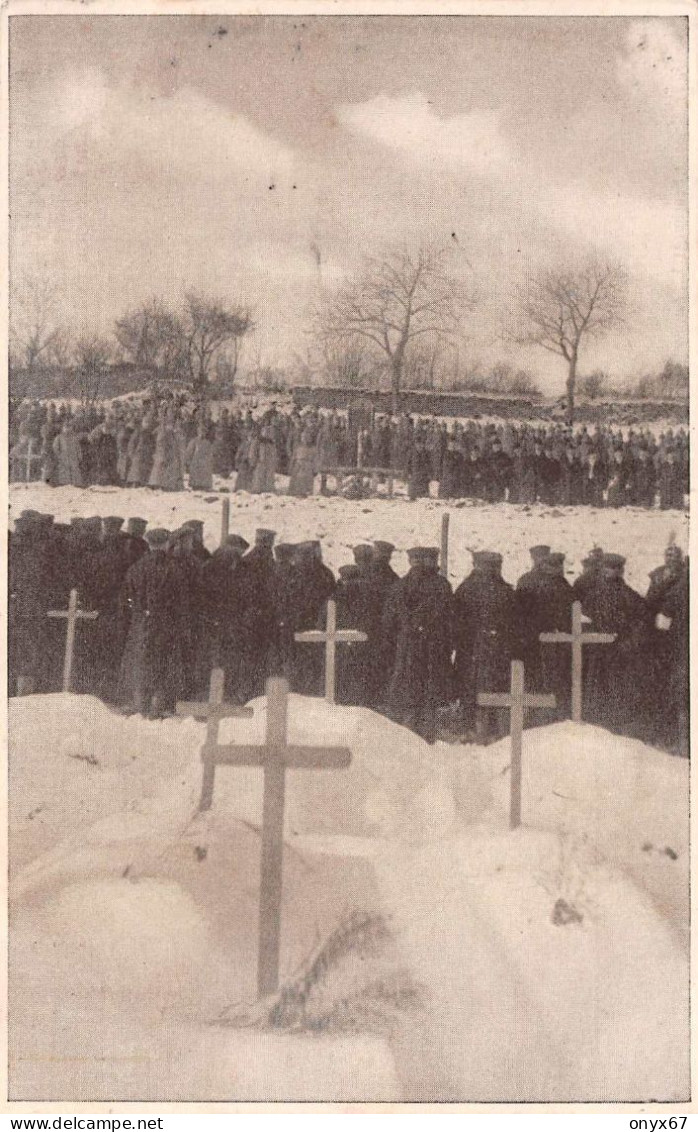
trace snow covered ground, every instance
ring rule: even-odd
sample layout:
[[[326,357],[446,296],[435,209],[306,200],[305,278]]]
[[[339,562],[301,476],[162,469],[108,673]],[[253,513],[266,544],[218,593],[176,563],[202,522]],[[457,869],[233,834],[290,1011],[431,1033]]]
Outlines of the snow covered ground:
[[[649,571],[662,562],[664,549],[671,536],[685,550],[688,544],[688,516],[683,512],[636,509],[551,508],[540,504],[531,506],[423,499],[411,503],[403,496],[352,501],[335,497],[295,499],[285,495],[230,494],[230,530],[252,541],[257,526],[276,529],[280,540],[295,542],[320,537],[326,562],[334,569],[352,560],[350,548],[360,542],[381,539],[392,541],[398,549],[393,563],[400,574],[407,571],[406,549],[417,544],[438,545],[442,512],[450,511],[449,577],[458,583],[472,567],[468,548],[499,550],[504,556],[503,577],[512,582],[530,566],[528,547],[542,542],[568,554],[567,573],[573,577],[581,569],[581,561],[593,544],[627,557],[626,579],[642,593],[646,593]],[[220,540],[221,494],[200,492],[167,493],[145,489],[48,487],[40,483],[10,485],[11,520],[26,508],[53,513],[58,521],[67,521],[73,516],[106,515],[141,516],[153,525],[174,529],[187,519],[203,519],[206,545],[213,550]],[[277,491],[285,490],[288,480],[277,476]]]
[[[117,716],[91,697],[33,696],[10,702],[10,1083],[12,1099],[169,1100],[682,1100],[688,1097],[688,763],[593,727],[562,722],[524,735],[523,829],[507,831],[508,742],[489,747],[427,746],[418,737],[365,709],[331,708],[322,701],[293,696],[289,706],[289,741],[347,743],[354,755],[347,770],[288,773],[281,968],[286,979],[351,910],[381,914],[391,926],[391,944],[379,970],[406,971],[425,996],[418,1012],[398,1012],[391,1029],[327,1030],[322,1035],[220,1025],[220,1018],[254,997],[261,774],[254,770],[220,769],[211,812],[196,814],[204,726],[192,720],[147,721]],[[221,727],[221,741],[261,742],[266,702],[260,699],[250,720],[227,720]],[[363,979],[379,974],[368,959]]]

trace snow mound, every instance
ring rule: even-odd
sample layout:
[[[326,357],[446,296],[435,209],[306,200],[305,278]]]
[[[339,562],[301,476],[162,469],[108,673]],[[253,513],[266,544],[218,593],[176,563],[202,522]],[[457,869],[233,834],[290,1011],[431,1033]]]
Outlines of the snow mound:
[[[130,808],[142,807],[163,785],[181,778],[181,772],[191,761],[196,738],[190,734],[188,744],[171,724],[166,726],[136,717],[127,718],[114,713],[95,697],[71,695],[37,695],[9,700],[9,794],[10,872],[12,879],[61,842],[83,837],[85,829],[96,821]]]
[[[288,1038],[287,1042],[212,1030],[210,1023],[232,1004],[255,999],[260,849],[258,824],[237,816],[225,798],[234,799],[242,772],[221,773],[213,810],[197,814],[201,775],[199,752],[205,729],[191,720],[146,721],[120,717],[89,697],[31,697],[13,703],[10,810],[13,857],[10,956],[10,1037],[12,1096],[52,1099],[265,1099],[277,1088],[280,1097],[352,1099],[357,1077],[343,1071],[332,1081],[328,1069],[347,1057],[391,1100],[397,1096],[391,1058],[383,1039],[372,1037],[368,1054],[362,1037],[337,1043],[310,1058]],[[371,912],[376,896],[372,868],[364,859],[312,854],[288,845],[284,855],[281,974],[288,978],[352,908]],[[262,773],[247,771],[253,806],[261,807]],[[268,1086],[276,1060],[285,1067],[277,1087]]]
[[[58,890],[33,920],[42,927],[32,947],[33,961],[64,986],[72,984],[72,994],[82,996],[99,995],[113,1008],[127,1008],[136,1000],[141,1020],[145,1017],[161,1018],[165,1014],[199,1016],[214,1005],[213,988],[219,989],[233,973],[200,907],[179,884],[159,878],[143,877],[135,881],[111,877],[76,881]]]
[[[413,732],[366,708],[334,706],[317,697],[289,696],[288,735],[290,744],[318,746],[339,745],[351,748],[351,766],[341,770],[292,770],[287,773],[286,834],[366,838],[400,838],[418,840],[447,836],[462,823],[454,802],[453,783],[458,764],[453,748],[442,744],[431,746]],[[229,806],[241,816],[258,823],[261,819],[261,784],[259,771],[222,768],[217,774],[214,806]],[[224,721],[220,731],[221,742],[263,744],[266,727],[266,698],[261,698],[250,703],[255,715],[250,719]]]
[[[590,844],[562,834],[520,830],[513,834],[474,828],[453,842],[409,848],[377,862],[379,889],[399,931],[406,963],[431,991],[431,1011],[416,1017],[393,1046],[409,1085],[406,1101],[681,1101],[690,1097],[687,954],[668,924],[631,879],[600,861]]]
[[[115,816],[115,828],[110,836],[118,839],[124,809],[131,815],[131,827],[139,814],[145,827],[153,820],[162,833],[164,819],[170,831],[184,826],[196,816],[201,786],[200,753],[206,726],[191,719],[172,719],[158,722],[118,715],[91,696],[28,696],[10,701],[10,815],[12,876],[23,871],[25,884],[32,875],[32,860],[37,870],[45,869],[47,854],[78,839],[84,846],[87,830]],[[461,806],[455,804],[454,784],[463,777],[455,748],[442,744],[431,746],[407,729],[365,708],[337,708],[320,699],[290,695],[288,742],[315,746],[338,745],[350,747],[353,761],[347,769],[287,771],[285,826],[287,839],[308,835],[340,840],[394,837],[416,840],[443,837],[461,826],[468,810],[468,791],[461,791]],[[220,767],[217,771],[212,816],[198,815],[199,823],[214,822],[224,814],[261,826],[264,775],[256,768]],[[266,737],[266,699],[252,701],[253,718],[224,720],[219,731],[219,743],[263,745]],[[97,839],[104,842],[106,828],[99,827]]]
[[[522,820],[525,826],[557,831],[593,845],[595,852],[614,867],[627,872],[646,891],[686,942],[688,937],[689,855],[689,762],[651,748],[638,741],[610,733],[596,726],[567,721],[523,732]],[[507,738],[487,748],[464,748],[462,756],[463,781],[478,792],[483,811],[491,806],[502,823],[508,821],[510,746]]]
[[[387,974],[404,971],[404,987],[424,987],[424,1009],[394,1018],[391,1043],[405,1100],[681,1101],[688,1095],[688,991],[687,928],[688,764],[589,725],[558,724],[524,733],[523,830],[508,832],[509,741],[486,748],[426,744],[414,734],[365,709],[331,707],[320,700],[291,696],[289,706],[289,742],[350,746],[353,763],[344,770],[288,771],[282,919],[281,977],[290,981],[351,911],[384,917],[392,932]],[[273,1099],[395,1099],[397,1086],[384,1039],[334,1041],[328,1033],[316,1047],[301,1037],[207,1026],[234,1005],[254,999],[263,775],[258,768],[219,768],[211,811],[197,813],[204,725],[189,719],[152,722],[118,716],[90,697],[36,696],[11,702],[10,811],[12,929],[10,941],[10,1050],[13,1099]],[[265,740],[266,702],[253,701],[254,716],[222,723],[220,741],[258,745]],[[316,1017],[336,1019],[335,998],[356,986],[351,963],[338,983],[328,980]]]

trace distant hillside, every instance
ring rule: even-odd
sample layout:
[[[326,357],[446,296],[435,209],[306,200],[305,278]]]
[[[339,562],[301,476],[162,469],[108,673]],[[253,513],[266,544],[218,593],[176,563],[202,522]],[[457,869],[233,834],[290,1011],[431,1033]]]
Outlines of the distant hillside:
[[[493,416],[506,418],[555,420],[564,418],[565,406],[562,398],[535,398],[517,395],[413,390],[404,390],[400,398],[405,412],[430,415],[471,417]],[[664,420],[680,424],[688,424],[689,409],[687,399],[619,397],[578,401],[575,417],[578,421],[593,422],[612,421],[625,424]],[[297,407],[309,405],[326,408],[375,408],[378,412],[390,413],[392,401],[391,393],[327,387],[296,386],[291,391]]]

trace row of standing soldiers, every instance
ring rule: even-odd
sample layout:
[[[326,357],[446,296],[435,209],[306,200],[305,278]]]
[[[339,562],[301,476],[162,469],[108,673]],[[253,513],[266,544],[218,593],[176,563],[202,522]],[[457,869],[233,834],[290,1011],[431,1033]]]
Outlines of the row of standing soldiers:
[[[260,416],[223,409],[214,421],[208,408],[147,401],[137,404],[116,403],[73,411],[70,406],[27,402],[15,407],[10,430],[11,476],[17,480],[40,479],[53,486],[123,485],[182,491],[186,481],[192,489],[212,490],[214,474],[228,480],[235,473],[234,489],[260,493],[275,491],[277,475],[289,475],[288,493],[299,497],[313,494],[316,474],[328,468],[376,467],[406,480],[411,499],[428,495],[435,481],[441,498],[465,498],[526,504],[620,506],[683,508],[688,490],[689,460],[688,437],[684,429],[667,429],[657,438],[648,430],[630,430],[627,434],[608,428],[572,430],[560,424],[535,427],[524,423],[443,422],[434,419],[376,416],[369,426],[349,414],[268,410]]]
[[[572,603],[577,599],[595,631],[615,634],[615,643],[584,648],[584,720],[687,753],[688,699],[688,563],[677,546],[668,546],[664,563],[653,572],[644,598],[624,582],[624,558],[595,548],[585,560],[582,574],[571,585],[565,576],[564,555],[542,546],[532,548],[532,567],[513,587],[501,577],[502,555],[487,551],[473,552],[473,569],[455,591],[439,572],[437,548],[415,547],[408,551],[410,571],[402,578],[391,568],[392,545],[384,542],[356,546],[353,562],[340,568],[338,580],[322,560],[320,542],[275,543],[275,532],[259,529],[253,547],[234,533],[212,554],[202,545],[202,524],[193,520],[174,532],[146,528],[145,520],[95,517],[61,525],[48,515],[24,511],[10,539],[10,694],[59,691],[66,625],[47,616],[49,610],[66,609],[70,589],[77,588],[81,609],[98,611],[96,622],[78,624],[74,690],[94,694],[121,709],[159,717],[173,712],[177,699],[206,696],[211,667],[224,668],[227,698],[241,704],[262,693],[267,676],[284,675],[298,694],[318,695],[322,687],[323,657],[320,647],[295,641],[295,633],[325,627],[327,600],[336,601],[338,627],[363,630],[368,641],[338,645],[337,701],[379,710],[433,742],[448,710],[460,737],[485,739],[501,727],[497,714],[478,709],[477,693],[508,690],[511,659],[523,659],[528,689],[554,693],[557,709],[532,719],[538,723],[570,715],[570,647],[539,642],[539,633],[570,632]]]

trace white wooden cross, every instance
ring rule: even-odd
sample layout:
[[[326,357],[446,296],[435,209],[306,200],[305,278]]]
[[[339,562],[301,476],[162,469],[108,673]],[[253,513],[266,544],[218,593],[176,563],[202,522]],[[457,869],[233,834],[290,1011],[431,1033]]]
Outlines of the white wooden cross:
[[[508,708],[510,712],[511,752],[511,783],[510,828],[515,830],[521,823],[522,738],[524,717],[527,708],[538,707],[555,707],[556,700],[553,694],[531,694],[524,691],[524,663],[516,660],[511,662],[511,684],[509,693],[478,693],[477,702],[480,706]]]
[[[40,461],[42,458],[41,452],[34,452],[32,442],[30,439],[27,450],[26,455],[15,455],[12,459],[12,463],[17,464],[24,461],[25,467],[25,479],[27,483],[31,480],[31,469],[33,464],[38,460]]]
[[[288,743],[287,730],[288,708],[288,682],[282,679],[270,678],[266,685],[267,710],[265,743],[261,745],[232,745],[218,746],[209,750],[209,757],[218,765],[263,767],[264,772],[257,984],[260,997],[273,993],[278,988],[282,889],[283,833],[285,794],[285,773],[287,768],[322,769],[339,769],[351,765],[351,751],[348,747],[295,746]]]
[[[336,630],[336,603],[332,600],[328,600],[327,608],[326,631],[314,630],[294,633],[294,639],[299,642],[314,643],[325,643],[325,701],[334,705],[336,694],[336,646],[338,642],[366,642],[368,638],[366,633],[353,629]]]
[[[79,619],[93,620],[97,619],[99,615],[97,611],[85,611],[78,609],[78,589],[71,589],[68,610],[49,610],[46,615],[53,618],[67,618],[67,632],[62,681],[62,690],[65,694],[71,691],[73,661],[76,625]]]
[[[220,722],[225,718],[252,717],[254,712],[250,708],[224,703],[224,694],[225,674],[223,668],[214,668],[211,673],[208,702],[186,701],[178,701],[176,705],[177,714],[183,716],[192,716],[198,720],[206,720],[207,726],[205,740],[201,752],[203,767],[202,787],[199,808],[200,812],[211,808],[215,776],[215,754],[218,744]]]
[[[595,632],[583,632],[582,615],[582,607],[580,601],[575,601],[572,606],[572,633],[556,632],[548,632],[539,634],[539,640],[543,643],[559,643],[571,644],[572,674],[572,690],[571,713],[572,720],[576,722],[582,722],[582,684],[583,662],[582,651],[584,646],[590,644],[611,644],[617,639],[615,634]]]

